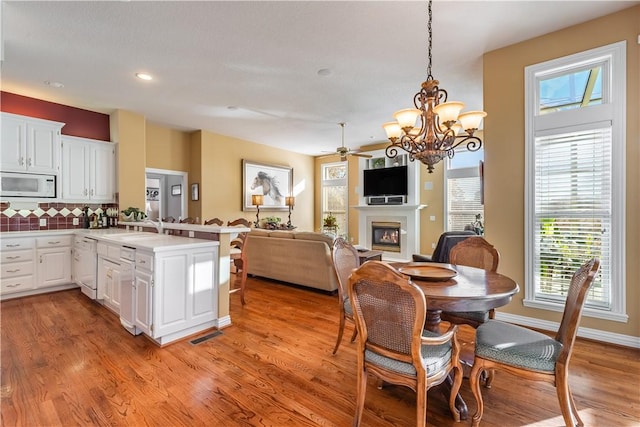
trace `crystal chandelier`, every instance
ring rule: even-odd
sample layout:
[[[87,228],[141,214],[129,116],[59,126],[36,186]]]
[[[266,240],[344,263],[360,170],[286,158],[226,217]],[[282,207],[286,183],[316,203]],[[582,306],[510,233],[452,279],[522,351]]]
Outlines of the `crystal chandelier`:
[[[447,91],[438,87],[439,81],[434,79],[432,75],[432,0],[428,1],[428,55],[427,80],[422,83],[421,89],[414,97],[414,108],[400,110],[392,114],[396,121],[382,124],[391,143],[385,150],[387,157],[394,158],[398,155],[398,148],[407,152],[411,161],[417,159],[426,165],[429,173],[433,172],[433,166],[446,157],[453,158],[455,148],[464,143],[469,151],[476,151],[482,147],[482,140],[473,133],[478,130],[481,121],[487,114],[483,111],[471,111],[459,114],[465,104],[455,101],[447,102]],[[421,119],[416,127],[417,117]]]

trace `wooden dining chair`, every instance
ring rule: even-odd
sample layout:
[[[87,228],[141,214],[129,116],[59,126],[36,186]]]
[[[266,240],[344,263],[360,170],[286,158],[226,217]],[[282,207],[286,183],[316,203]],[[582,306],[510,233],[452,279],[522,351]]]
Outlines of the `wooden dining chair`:
[[[246,249],[248,241],[246,232],[242,232],[230,242],[230,258],[236,269],[236,279],[238,274],[240,274],[240,284],[239,288],[230,289],[230,293],[240,292],[241,300],[242,304],[245,305],[245,287],[247,276],[247,264]],[[250,228],[251,223],[244,218],[239,218],[231,221],[228,221],[227,226],[233,227],[238,226],[246,227]]]
[[[169,216],[162,219],[162,222],[169,223],[173,223],[175,222],[175,218],[171,216]]]
[[[213,225],[222,226],[224,223],[224,221],[216,217],[205,221],[204,224],[205,225]]]
[[[572,276],[559,329],[553,339],[542,333],[519,326],[494,320],[490,320],[477,328],[474,364],[470,374],[470,385],[477,403],[477,410],[473,417],[472,426],[479,426],[484,410],[480,384],[480,373],[489,369],[502,369],[525,379],[549,382],[555,386],[563,418],[566,426],[583,426],[570,389],[569,380],[569,365],[580,319],[588,291],[599,269],[599,260],[595,258],[582,265]]]
[[[453,325],[442,336],[424,329],[426,314],[426,302],[424,294],[410,279],[382,261],[368,261],[351,273],[348,284],[348,290],[358,334],[356,411],[353,426],[359,427],[362,417],[369,373],[388,383],[409,387],[416,392],[416,425],[420,427],[426,426],[427,414],[427,390],[442,383],[453,373],[453,383],[448,405],[455,421],[460,421],[460,413],[454,404],[462,381],[462,370],[459,359],[459,348],[456,338],[457,325]]]
[[[334,348],[332,354],[336,354],[342,339],[346,322],[349,322],[354,328],[350,342],[354,342],[357,335],[353,313],[347,290],[348,278],[352,271],[360,266],[360,262],[359,255],[355,247],[349,243],[342,237],[337,237],[334,242],[332,252],[332,260],[338,281],[338,298],[340,310],[340,318],[339,329],[336,343]]]
[[[191,217],[187,217],[179,221],[179,223],[189,224],[193,224],[195,223],[195,219]]]
[[[497,271],[500,258],[499,252],[488,242],[483,237],[477,236],[471,236],[459,242],[452,247],[449,253],[449,263],[456,265],[461,265],[479,268],[493,272]],[[443,312],[440,319],[457,324],[467,324],[475,328],[495,316],[495,312],[493,309],[485,312]]]

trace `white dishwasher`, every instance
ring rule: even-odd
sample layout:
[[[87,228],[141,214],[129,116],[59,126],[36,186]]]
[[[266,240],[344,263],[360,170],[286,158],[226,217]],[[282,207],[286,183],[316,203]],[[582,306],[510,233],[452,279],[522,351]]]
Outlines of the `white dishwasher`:
[[[126,246],[122,246],[120,253],[121,276],[120,289],[121,293],[120,310],[120,320],[123,327],[129,332],[134,335],[139,335],[142,331],[135,326],[135,320],[136,294],[134,286],[134,275],[133,268],[135,261],[135,248],[131,248]]]

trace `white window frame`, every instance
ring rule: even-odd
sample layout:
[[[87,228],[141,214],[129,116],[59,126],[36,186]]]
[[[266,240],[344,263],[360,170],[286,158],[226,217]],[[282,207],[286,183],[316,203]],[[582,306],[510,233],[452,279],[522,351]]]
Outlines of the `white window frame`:
[[[349,212],[348,205],[348,182],[349,168],[347,162],[333,162],[329,163],[323,163],[321,166],[321,188],[320,195],[321,199],[320,208],[320,214],[321,232],[323,228],[322,222],[325,214],[330,212],[324,210],[325,203],[324,196],[324,188],[331,186],[344,186],[347,190],[347,194],[345,202],[345,213],[344,211],[345,219],[344,230],[338,230],[340,235],[348,235]],[[334,167],[336,166],[343,166],[345,169],[345,177],[341,179],[325,179],[325,168]]]
[[[547,134],[560,134],[588,124],[605,121],[611,123],[612,136],[612,197],[610,273],[611,273],[610,296],[610,307],[606,309],[586,307],[582,313],[586,316],[622,322],[629,321],[626,311],[625,244],[625,187],[626,115],[626,40],[617,43],[526,67],[525,72],[525,295],[524,306],[562,312],[565,304],[536,298],[534,277],[535,241],[535,137]],[[539,81],[566,72],[582,69],[591,65],[602,65],[602,82],[603,104],[539,115]]]
[[[451,168],[451,159],[447,159],[444,180],[444,219],[445,219],[444,223],[445,231],[462,231],[460,230],[453,230],[449,229],[449,179],[456,178],[470,178],[477,177],[481,180],[483,180],[480,171],[480,165],[471,166],[462,168]],[[465,149],[461,149],[456,152],[456,156],[464,155],[469,152]],[[484,223],[484,203],[482,203],[483,208],[482,211],[482,220]],[[482,187],[483,183],[481,181],[481,191],[483,191]],[[484,154],[481,161],[484,162]]]

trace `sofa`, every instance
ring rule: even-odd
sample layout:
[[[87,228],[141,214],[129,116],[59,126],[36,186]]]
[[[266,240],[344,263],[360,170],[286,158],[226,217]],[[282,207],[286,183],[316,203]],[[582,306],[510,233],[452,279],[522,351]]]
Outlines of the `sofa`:
[[[338,287],[337,277],[332,262],[332,251],[334,239],[332,235],[314,232],[252,229],[247,236],[246,256],[247,260],[247,273],[254,276],[258,276],[330,292],[336,291]]]

